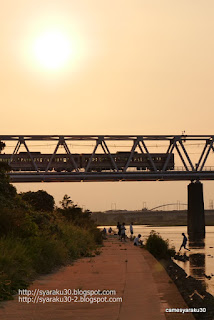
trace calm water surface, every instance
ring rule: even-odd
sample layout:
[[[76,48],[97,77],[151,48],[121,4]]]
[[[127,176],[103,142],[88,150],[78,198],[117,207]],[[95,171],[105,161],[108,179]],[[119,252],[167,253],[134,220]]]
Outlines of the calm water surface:
[[[186,253],[187,256],[189,256],[189,261],[183,262],[179,261],[175,261],[178,265],[184,269],[187,274],[192,276],[203,282],[209,292],[214,295],[214,226],[206,226],[206,235],[205,244],[204,248],[196,247],[190,247],[191,251],[187,251],[182,248],[181,253],[182,254]],[[133,225],[134,233],[135,237],[140,233],[144,242],[148,236],[151,230],[155,230],[157,232],[161,235],[164,240],[169,239],[170,245],[175,247],[176,251],[178,251],[182,242],[183,238],[182,233],[184,232],[187,236],[187,226],[159,227],[152,227],[141,225]],[[128,236],[130,235],[129,226],[126,226],[126,232]],[[117,230],[115,226],[110,226],[115,230]],[[207,276],[211,276],[210,280],[205,277]],[[189,244],[187,242],[187,248],[189,248]],[[109,225],[105,228],[108,229]]]

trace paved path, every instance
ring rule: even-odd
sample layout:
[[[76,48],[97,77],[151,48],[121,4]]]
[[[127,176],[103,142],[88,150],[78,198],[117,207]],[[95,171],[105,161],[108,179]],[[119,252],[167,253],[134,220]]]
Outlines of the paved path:
[[[180,319],[189,320],[193,319],[192,315],[170,314],[163,314],[166,307],[186,307],[185,303],[166,273],[157,261],[146,251],[136,247],[130,242],[124,243],[120,243],[117,238],[112,236],[106,241],[101,254],[95,257],[89,258],[84,258],[77,261],[72,265],[61,268],[57,272],[41,277],[32,284],[28,289],[33,290],[38,288],[44,290],[65,289],[97,290],[116,290],[117,293],[115,297],[122,297],[122,302],[93,304],[87,303],[62,302],[40,303],[24,303],[18,301],[18,294],[15,298],[15,300],[1,303],[0,314],[0,319],[5,320],[88,320],[131,320],[163,320]]]

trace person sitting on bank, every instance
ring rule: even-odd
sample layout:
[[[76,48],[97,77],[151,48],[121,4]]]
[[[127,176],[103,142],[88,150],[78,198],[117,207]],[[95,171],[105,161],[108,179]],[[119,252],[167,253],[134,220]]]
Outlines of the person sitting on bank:
[[[137,246],[139,246],[143,244],[143,242],[139,239],[141,238],[141,234],[138,234],[137,238],[136,236],[134,240],[134,245]]]
[[[179,252],[183,246],[184,248],[185,249],[189,251],[191,250],[187,248],[186,249],[187,239],[187,238],[185,234],[183,233],[182,232],[183,237],[183,241],[180,247]]]
[[[113,228],[109,227],[108,232],[110,235],[112,233],[112,229]]]

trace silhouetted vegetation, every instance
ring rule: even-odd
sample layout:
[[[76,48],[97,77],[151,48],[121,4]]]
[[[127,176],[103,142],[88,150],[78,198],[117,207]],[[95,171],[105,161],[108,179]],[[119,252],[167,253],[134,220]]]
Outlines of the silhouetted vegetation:
[[[159,234],[153,230],[150,233],[149,237],[148,237],[146,242],[145,247],[154,257],[160,260],[161,259],[168,259],[173,256],[174,256],[175,252],[175,248],[173,247],[170,248],[169,246],[169,242],[168,240],[164,240]]]

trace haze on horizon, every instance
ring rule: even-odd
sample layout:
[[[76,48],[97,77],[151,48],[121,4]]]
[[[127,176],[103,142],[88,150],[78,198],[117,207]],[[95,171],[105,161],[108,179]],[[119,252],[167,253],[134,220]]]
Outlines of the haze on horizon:
[[[16,2],[10,0],[1,2],[1,27],[0,31],[1,51],[0,57],[1,113],[1,134],[161,134],[180,134],[185,130],[187,134],[213,134],[213,123],[214,43],[212,39],[214,28],[214,2],[210,0],[204,2],[197,0],[182,1],[168,0],[128,0],[107,1],[65,0],[58,1],[42,0],[33,1],[23,0]],[[115,202],[118,209],[141,209],[144,201],[150,207],[163,203],[180,201],[185,203],[187,196],[186,188],[187,182],[129,182],[119,183],[20,184],[15,186],[21,191],[44,189],[53,194],[58,202],[66,192],[74,201],[92,210],[109,210]],[[213,182],[204,182],[205,204],[213,197]]]

